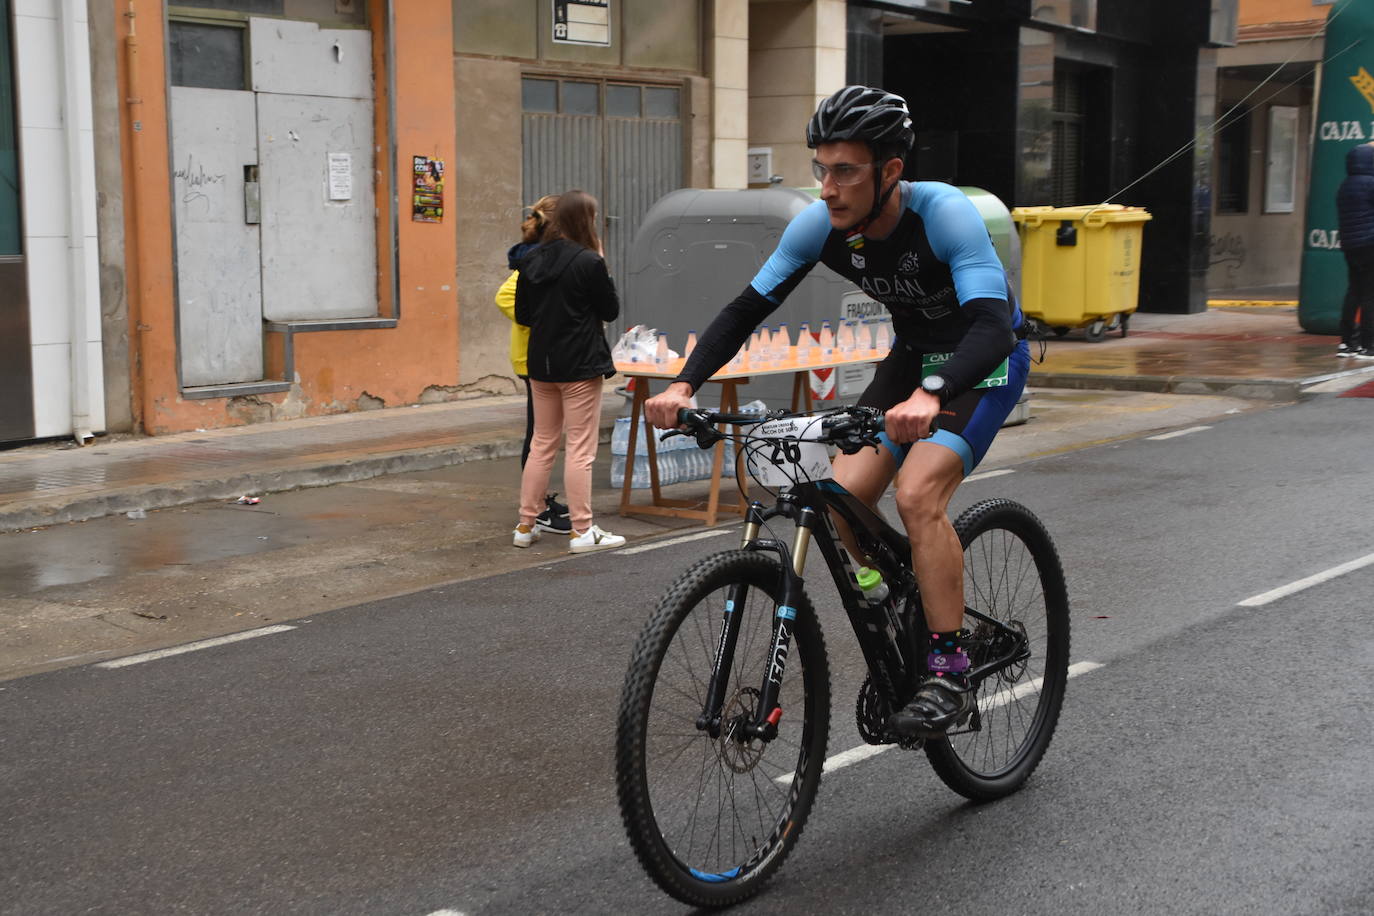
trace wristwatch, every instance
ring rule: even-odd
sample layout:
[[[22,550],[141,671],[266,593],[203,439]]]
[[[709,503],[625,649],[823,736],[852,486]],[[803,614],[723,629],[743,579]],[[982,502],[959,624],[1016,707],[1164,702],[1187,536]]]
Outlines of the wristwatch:
[[[928,393],[937,397],[942,406],[945,402],[948,392],[946,380],[941,376],[937,374],[932,374],[922,379],[921,384],[921,389]]]

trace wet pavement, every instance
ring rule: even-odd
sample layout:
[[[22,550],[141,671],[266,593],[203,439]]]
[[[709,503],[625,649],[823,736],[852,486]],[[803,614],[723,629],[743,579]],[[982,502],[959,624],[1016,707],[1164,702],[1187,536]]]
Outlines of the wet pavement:
[[[1182,393],[1215,393],[1274,400],[1291,400],[1300,397],[1306,388],[1338,376],[1369,371],[1369,365],[1335,358],[1336,336],[1310,335],[1299,329],[1296,307],[1272,305],[1265,307],[1217,308],[1195,315],[1138,314],[1132,317],[1126,337],[1110,331],[1107,340],[1093,345],[1082,338],[1082,330],[1050,341],[1044,361],[1032,368],[1032,383],[1053,387],[1121,388]]]
[[[38,444],[0,452],[0,530],[13,530],[166,507],[366,479],[518,454],[523,428],[523,397],[503,397],[408,408],[399,408],[150,438],[108,436],[82,449],[67,443]],[[1335,338],[1302,333],[1292,306],[1260,308],[1218,308],[1194,315],[1132,315],[1128,337],[1111,333],[1100,343],[1087,342],[1079,330],[1048,341],[1042,360],[1032,366],[1031,385],[1041,388],[1100,389],[1220,395],[1290,401],[1323,381],[1374,372],[1374,366],[1334,358]],[[624,400],[608,386],[603,412],[604,429],[623,410]]]

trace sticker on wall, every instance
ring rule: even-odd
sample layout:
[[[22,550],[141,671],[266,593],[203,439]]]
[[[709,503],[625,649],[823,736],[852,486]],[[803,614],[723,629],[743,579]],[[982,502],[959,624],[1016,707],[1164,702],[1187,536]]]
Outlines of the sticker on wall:
[[[328,199],[332,201],[346,201],[352,199],[352,174],[351,153],[328,153]]]
[[[610,0],[553,0],[553,42],[560,43],[605,46],[610,46]]]
[[[413,156],[413,221],[421,222],[440,223],[443,217],[443,180],[444,164],[443,160],[424,156]]]

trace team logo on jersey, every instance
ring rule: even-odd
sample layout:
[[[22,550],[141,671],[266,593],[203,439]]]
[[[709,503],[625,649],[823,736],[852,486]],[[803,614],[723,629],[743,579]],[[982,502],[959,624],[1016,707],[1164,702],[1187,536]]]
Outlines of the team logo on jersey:
[[[909,275],[913,275],[919,272],[919,260],[916,252],[907,252],[899,259],[897,267],[900,273]]]
[[[865,269],[866,265],[865,257],[857,252],[851,252],[851,261],[854,267],[861,270]]]

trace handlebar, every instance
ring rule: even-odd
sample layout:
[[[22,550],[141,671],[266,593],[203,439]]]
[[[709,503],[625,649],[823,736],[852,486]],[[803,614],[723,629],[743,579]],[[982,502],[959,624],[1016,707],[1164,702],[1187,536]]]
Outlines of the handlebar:
[[[870,407],[854,406],[820,418],[820,436],[816,437],[817,441],[838,446],[842,452],[853,453],[865,447],[878,445],[878,435],[885,430],[885,418],[882,412]],[[676,435],[689,435],[695,438],[700,448],[707,448],[726,437],[716,428],[719,424],[742,425],[755,425],[783,417],[784,413],[780,410],[766,415],[717,412],[698,408],[683,408],[678,411],[679,429],[667,431],[660,436],[660,442]],[[932,419],[931,435],[938,429],[938,417]]]

